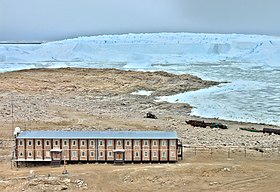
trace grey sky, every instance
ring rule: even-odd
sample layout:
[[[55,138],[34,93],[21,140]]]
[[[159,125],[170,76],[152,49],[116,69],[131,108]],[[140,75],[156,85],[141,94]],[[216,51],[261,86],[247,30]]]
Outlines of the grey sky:
[[[7,40],[53,40],[62,39],[86,35],[109,34],[135,33],[146,32],[194,32],[229,33],[246,33],[276,35],[280,36],[280,0],[78,0],[0,0],[0,41]]]

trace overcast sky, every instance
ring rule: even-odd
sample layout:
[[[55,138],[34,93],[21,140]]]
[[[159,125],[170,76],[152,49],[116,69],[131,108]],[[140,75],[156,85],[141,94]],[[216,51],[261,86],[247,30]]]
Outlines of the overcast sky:
[[[152,32],[194,32],[227,33],[246,33],[275,35],[280,36],[280,0],[0,0],[0,41],[6,40],[10,40],[14,41],[19,40],[55,40],[87,35],[113,34]]]

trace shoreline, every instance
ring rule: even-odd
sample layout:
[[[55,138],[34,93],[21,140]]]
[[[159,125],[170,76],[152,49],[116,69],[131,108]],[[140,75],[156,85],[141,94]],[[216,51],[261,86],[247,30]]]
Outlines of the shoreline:
[[[253,127],[259,129],[265,127],[279,127],[271,125],[231,121],[223,120],[215,118],[205,118],[190,115],[192,109],[190,105],[185,103],[177,103],[159,102],[155,101],[156,97],[167,95],[173,95],[177,93],[205,88],[218,84],[217,82],[209,81],[205,81],[192,75],[177,75],[161,71],[155,72],[143,72],[126,70],[106,69],[69,68],[49,69],[31,69],[2,73],[0,75],[0,79],[2,83],[0,86],[1,109],[0,120],[2,123],[1,129],[5,130],[5,135],[11,136],[11,97],[13,92],[14,112],[14,127],[18,126],[24,129],[97,130],[176,130],[184,144],[203,145],[212,145],[229,146],[233,145],[242,146],[247,145],[254,146],[258,145],[258,142],[263,143],[267,146],[274,146],[280,141],[279,136],[275,135],[271,137],[266,134],[253,133],[249,133],[239,130],[240,127]],[[215,130],[208,128],[197,128],[187,125],[185,121],[190,119],[203,120],[209,122],[219,122],[226,125],[230,128],[226,130]],[[149,95],[134,95],[130,93],[140,90],[154,91]],[[159,119],[150,119],[144,118],[147,112],[151,112],[156,115]],[[242,135],[246,135],[245,139]]]
[[[230,83],[230,82],[221,81],[221,82],[216,81],[212,80],[204,80],[202,81],[206,81],[214,83],[213,85],[199,89],[189,90],[184,91],[184,90],[167,92],[159,94],[154,96],[154,100],[160,102],[167,102],[171,104],[177,103],[182,104],[188,105],[192,109],[197,107],[191,105],[187,102],[183,101],[180,101],[180,99],[176,99],[176,101],[172,101],[172,97],[174,97],[180,94],[186,94],[191,91],[199,91],[217,86],[221,84]],[[0,72],[0,74],[11,73],[23,72],[41,70],[54,70],[52,71],[59,70],[67,69],[88,70],[94,69],[99,70],[116,70],[114,69],[121,71],[131,71],[130,69],[126,70],[127,69],[106,68],[93,68],[67,67],[64,67],[60,68],[39,68],[21,69],[9,71]],[[249,120],[247,121],[243,121],[240,119],[229,119],[218,117],[209,117],[197,114],[189,114],[195,118],[208,119],[224,121],[237,122],[242,123],[253,124],[257,124],[267,126],[274,126],[280,129],[280,125],[274,124],[273,123],[255,122]],[[177,75],[177,74],[161,71],[152,71],[151,73],[155,72],[159,72],[168,73],[173,75]],[[139,89],[134,91],[134,92],[141,91],[155,92],[156,91],[144,90]],[[196,77],[202,80],[201,78],[194,75],[189,74],[185,74],[185,75],[189,75],[195,77]],[[151,72],[149,71],[134,71],[137,72]],[[138,95],[137,93],[134,95]],[[147,95],[150,96],[152,95]]]

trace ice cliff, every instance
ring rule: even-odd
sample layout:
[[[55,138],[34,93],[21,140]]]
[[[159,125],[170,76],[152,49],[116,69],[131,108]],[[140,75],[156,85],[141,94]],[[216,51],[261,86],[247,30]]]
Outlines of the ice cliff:
[[[280,38],[276,37],[259,35],[223,34],[204,34],[182,33],[155,33],[153,34],[137,34],[111,35],[84,37],[53,42],[50,42],[38,45],[0,45],[0,62],[49,62],[53,61],[76,62],[120,62],[127,63],[128,66],[139,65],[165,64],[182,63],[196,63],[205,62],[216,63],[222,61],[227,61],[257,63],[261,63],[270,66],[280,65]]]

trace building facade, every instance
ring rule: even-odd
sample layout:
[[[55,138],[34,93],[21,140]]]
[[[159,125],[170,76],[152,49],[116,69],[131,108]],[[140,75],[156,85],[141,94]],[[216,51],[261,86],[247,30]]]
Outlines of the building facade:
[[[16,143],[15,154],[16,161],[20,162],[61,161],[65,160],[68,162],[177,162],[180,156],[182,159],[182,150],[181,145],[178,144],[177,132],[155,131],[21,131],[16,137]]]

